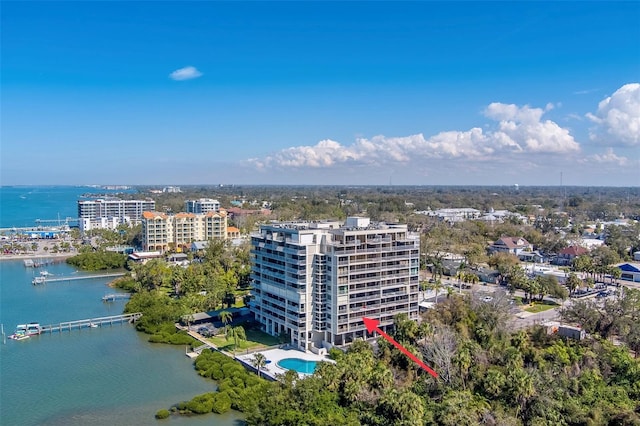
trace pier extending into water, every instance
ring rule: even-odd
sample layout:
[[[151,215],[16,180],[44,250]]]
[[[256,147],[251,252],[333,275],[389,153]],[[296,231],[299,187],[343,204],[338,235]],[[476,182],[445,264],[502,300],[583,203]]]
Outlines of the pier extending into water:
[[[115,324],[133,323],[139,319],[143,314],[138,312],[139,313],[132,313],[112,316],[86,319],[64,322],[62,322],[55,324],[40,326],[40,334],[76,330],[80,330],[88,328],[96,328],[106,326],[111,326]]]
[[[102,301],[105,302],[112,302],[116,300],[126,299],[130,299],[131,297],[131,293],[114,293],[112,294],[108,294],[102,297]]]
[[[90,275],[74,276],[69,276],[54,278],[49,278],[48,276],[38,277],[39,279],[37,283],[35,278],[33,284],[41,284],[53,282],[74,281],[79,280],[92,279],[105,278],[120,277],[126,275],[126,273],[111,273],[109,274]]]
[[[66,261],[66,258],[62,257],[58,257],[54,258],[32,258],[24,259],[24,267],[30,267],[37,268],[48,265],[58,263],[62,263]]]

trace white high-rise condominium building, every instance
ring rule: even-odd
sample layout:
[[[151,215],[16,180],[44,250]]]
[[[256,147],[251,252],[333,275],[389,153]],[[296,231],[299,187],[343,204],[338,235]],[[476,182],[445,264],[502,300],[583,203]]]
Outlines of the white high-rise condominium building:
[[[394,315],[405,313],[412,319],[418,319],[419,263],[419,237],[409,232],[406,225],[373,223],[367,218],[349,217],[343,225],[337,222],[315,222],[275,223],[260,226],[260,233],[252,236],[252,274],[255,298],[251,308],[257,320],[263,324],[267,333],[274,335],[287,334],[295,347],[306,350],[348,345],[358,338],[369,338],[362,320],[364,316],[380,320],[380,326],[383,330],[392,324]]]
[[[155,201],[149,199],[143,200],[122,200],[118,198],[102,198],[104,199],[84,200],[78,200],[78,214],[80,229],[84,232],[94,229],[115,229],[121,224],[130,225],[139,223],[142,218],[143,211],[155,210]]]
[[[185,203],[185,211],[188,213],[199,213],[218,212],[220,209],[220,203],[218,200],[212,199],[201,198],[196,200],[187,200]]]
[[[116,198],[103,198],[105,199],[85,200],[78,200],[78,219],[115,218],[129,217],[131,221],[139,222],[144,211],[155,211],[155,201],[149,199],[145,200],[123,200]]]

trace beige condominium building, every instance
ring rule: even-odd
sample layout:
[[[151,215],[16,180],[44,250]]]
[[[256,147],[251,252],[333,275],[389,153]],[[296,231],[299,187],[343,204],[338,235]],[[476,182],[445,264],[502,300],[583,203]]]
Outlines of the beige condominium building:
[[[391,326],[395,315],[405,313],[412,319],[418,319],[419,263],[419,236],[409,232],[406,225],[396,224],[372,223],[369,218],[349,217],[345,223],[327,221],[323,222],[277,222],[260,226],[260,233],[252,236],[252,278],[255,298],[250,309],[268,334],[289,336],[291,344],[299,349],[320,352],[334,346],[343,347],[358,339],[369,339],[374,337],[367,334],[362,317],[380,319],[380,327],[384,330]]]
[[[184,249],[188,248],[193,241],[207,241],[211,239],[227,239],[227,215],[225,210],[215,212],[209,212],[205,214],[185,213],[178,213],[174,215],[168,215],[163,213],[148,211],[142,214],[142,229],[143,245],[145,250],[152,250],[165,251],[179,248]]]

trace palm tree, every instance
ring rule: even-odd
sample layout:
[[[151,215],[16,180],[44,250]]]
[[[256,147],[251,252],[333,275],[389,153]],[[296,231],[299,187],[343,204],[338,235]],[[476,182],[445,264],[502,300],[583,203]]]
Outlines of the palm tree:
[[[466,376],[467,378],[469,368],[472,366],[473,361],[471,352],[471,348],[469,344],[465,343],[458,351],[454,357],[453,362],[460,370],[460,376],[462,381],[463,389],[466,389]]]
[[[475,286],[479,281],[479,277],[474,273],[471,272],[467,274],[467,279],[469,283],[473,286],[475,292],[476,287]]]
[[[449,287],[448,286],[446,290],[447,294],[447,298],[450,298],[451,294],[453,294],[453,288]]]
[[[219,317],[225,326],[227,325],[232,321],[233,317],[232,313],[228,311],[223,311],[219,313]]]
[[[518,402],[517,415],[519,418],[520,413],[524,408],[531,397],[535,395],[536,391],[533,381],[533,377],[520,368],[513,371],[508,378],[511,384],[512,397]]]
[[[576,274],[572,272],[567,279],[566,284],[571,294],[580,286],[581,282],[581,281],[577,276]]]
[[[236,327],[226,326],[227,331],[226,340],[232,339],[234,340],[234,344],[233,353],[235,357],[235,352],[240,341],[246,341],[246,334],[244,329],[241,325]]]
[[[253,359],[251,362],[257,369],[257,373],[260,378],[260,372],[262,367],[266,366],[266,362],[267,360],[265,355],[259,352],[258,352],[254,354]]]
[[[612,282],[615,278],[616,286],[619,286],[619,282],[618,281],[620,278],[622,274],[622,270],[617,267],[612,267],[610,271],[611,276],[612,278]]]
[[[437,305],[438,300],[438,296],[439,292],[443,287],[442,283],[440,279],[436,279],[432,286],[435,292],[435,302]]]

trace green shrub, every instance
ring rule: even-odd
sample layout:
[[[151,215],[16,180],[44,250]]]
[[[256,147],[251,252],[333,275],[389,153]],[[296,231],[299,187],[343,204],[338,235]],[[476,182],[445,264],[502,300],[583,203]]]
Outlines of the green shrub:
[[[122,254],[111,252],[100,251],[96,252],[82,253],[67,259],[65,262],[82,270],[94,271],[112,269],[119,269],[124,268],[126,264],[127,256]]]
[[[338,361],[344,354],[344,352],[339,349],[335,348],[331,348],[328,352],[328,355],[330,359]]]
[[[209,377],[216,381],[221,380],[224,376],[224,374],[222,370],[219,366],[215,365],[213,366],[207,370],[208,376]]]
[[[189,345],[193,343],[194,339],[190,336],[183,332],[178,332],[180,333],[175,333],[170,336],[168,340],[170,344],[177,345]]]
[[[165,419],[169,417],[170,416],[170,412],[169,411],[165,409],[161,409],[155,414],[155,418],[158,419]]]
[[[221,414],[226,412],[230,410],[231,406],[231,399],[229,395],[225,393],[216,393],[213,398],[212,411],[216,413]]]
[[[166,343],[167,337],[166,335],[162,334],[154,334],[150,336],[148,340],[151,343]]]
[[[187,402],[186,407],[188,410],[196,414],[205,414],[211,412],[213,407],[213,399],[216,394],[210,393],[199,395],[193,398],[191,401]]]

